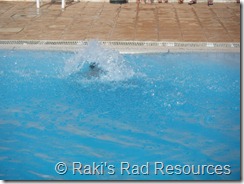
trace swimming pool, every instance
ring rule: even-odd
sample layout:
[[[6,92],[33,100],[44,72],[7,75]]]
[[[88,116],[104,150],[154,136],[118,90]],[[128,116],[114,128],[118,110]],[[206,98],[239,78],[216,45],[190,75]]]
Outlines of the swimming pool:
[[[136,180],[240,180],[240,53],[175,53],[141,54],[123,54],[95,45],[96,49],[87,48],[75,53],[71,52],[43,51],[0,50],[0,101],[1,105],[0,118],[1,141],[0,148],[0,178],[6,180]],[[95,60],[97,67],[94,71],[88,65]]]

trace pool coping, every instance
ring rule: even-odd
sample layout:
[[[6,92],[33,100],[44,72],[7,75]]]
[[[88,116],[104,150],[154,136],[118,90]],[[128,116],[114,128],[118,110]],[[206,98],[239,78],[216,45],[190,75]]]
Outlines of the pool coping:
[[[159,41],[98,41],[101,45],[118,51],[121,53],[128,53],[132,54],[135,53],[148,53],[169,52],[240,52],[240,42],[181,42]],[[78,41],[72,40],[0,40],[0,49],[17,50],[50,50],[73,51],[77,51],[88,45],[89,41],[85,40],[76,40]]]

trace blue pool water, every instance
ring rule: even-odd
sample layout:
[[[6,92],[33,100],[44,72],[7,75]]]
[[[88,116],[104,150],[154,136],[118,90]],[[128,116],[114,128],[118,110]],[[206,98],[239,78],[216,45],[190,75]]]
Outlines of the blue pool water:
[[[0,57],[0,160],[0,179],[8,180],[128,180],[240,180],[240,53],[181,53],[147,54],[128,54],[120,55],[119,53],[96,45],[97,49],[86,48],[77,53],[69,52],[43,51],[20,51],[0,50]],[[57,166],[59,162],[66,163],[67,169],[66,173],[58,174],[56,170],[62,171],[66,170],[64,165]],[[97,61],[98,66],[94,70],[89,68],[89,63]],[[101,166],[94,171],[94,164]],[[163,164],[162,170],[156,170]],[[121,168],[125,168],[130,164],[129,170]]]

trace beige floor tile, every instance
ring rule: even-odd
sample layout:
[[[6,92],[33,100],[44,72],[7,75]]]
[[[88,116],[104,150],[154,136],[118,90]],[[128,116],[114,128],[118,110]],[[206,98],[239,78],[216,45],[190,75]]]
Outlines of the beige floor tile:
[[[117,31],[113,32],[113,34],[108,35],[111,40],[119,40],[117,39],[122,38],[126,40],[134,40],[135,35],[134,31],[128,31],[127,33],[115,32]]]
[[[182,41],[185,42],[205,42],[208,40],[203,36],[195,36],[189,35],[191,36],[183,36],[183,37]]]
[[[240,42],[240,5],[233,3],[215,3],[209,8],[206,3],[200,3],[190,6],[186,3],[181,5],[177,3],[147,4],[140,4],[139,7],[136,3],[120,4],[81,2],[77,2],[67,3],[65,11],[62,11],[60,2],[52,3],[45,2],[37,12],[35,2],[0,2],[0,39],[51,39],[78,40],[95,38],[101,40],[131,40],[164,41],[188,41],[199,42],[203,41],[216,42]],[[23,28],[18,32],[13,30],[17,28]]]

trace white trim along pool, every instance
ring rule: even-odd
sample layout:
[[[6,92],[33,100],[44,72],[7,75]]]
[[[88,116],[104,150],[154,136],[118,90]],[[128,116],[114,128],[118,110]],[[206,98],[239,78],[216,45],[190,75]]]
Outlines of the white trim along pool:
[[[159,41],[161,42],[153,41],[99,41],[100,44],[104,46],[112,49],[117,50],[121,53],[142,53],[175,52],[240,52],[240,42],[232,42],[234,43],[228,42],[224,43],[224,42],[170,42]],[[76,41],[72,40],[69,41],[65,40],[64,41],[60,40],[0,40],[0,49],[6,49],[13,50],[17,49],[32,50],[54,50],[73,51],[78,50],[87,45],[89,41],[84,41],[80,40]]]

